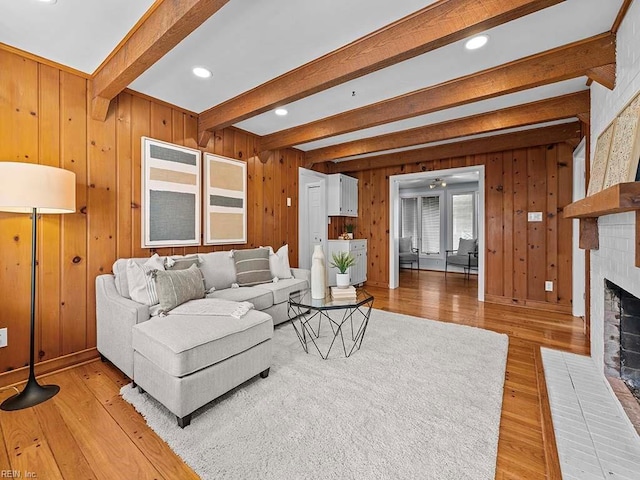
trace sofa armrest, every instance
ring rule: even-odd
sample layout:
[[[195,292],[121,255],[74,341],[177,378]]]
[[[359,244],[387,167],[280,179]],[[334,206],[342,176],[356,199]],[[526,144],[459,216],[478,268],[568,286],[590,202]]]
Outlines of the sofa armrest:
[[[294,278],[299,279],[306,280],[308,288],[310,288],[311,282],[311,273],[309,269],[293,268],[291,268],[292,273],[294,277]]]
[[[121,296],[116,289],[114,276],[109,274],[96,276],[96,311],[97,333],[97,347],[98,351],[129,377],[133,379],[133,350],[131,345],[132,333],[132,326],[150,319],[149,307]]]

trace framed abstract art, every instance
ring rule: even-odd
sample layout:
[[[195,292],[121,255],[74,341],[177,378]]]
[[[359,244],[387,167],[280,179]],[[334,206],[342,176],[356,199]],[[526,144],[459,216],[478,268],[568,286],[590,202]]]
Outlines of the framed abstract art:
[[[142,136],[142,188],[141,192],[142,248],[201,245],[200,219],[201,215],[201,152],[198,150],[171,144]]]
[[[205,153],[204,158],[204,184],[204,245],[231,244],[247,243],[247,166],[245,162],[213,154]]]

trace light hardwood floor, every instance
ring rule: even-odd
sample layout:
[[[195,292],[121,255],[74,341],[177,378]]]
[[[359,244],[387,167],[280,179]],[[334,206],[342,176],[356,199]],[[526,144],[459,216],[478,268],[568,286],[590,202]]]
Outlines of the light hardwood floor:
[[[146,425],[143,419],[119,395],[119,389],[128,382],[119,371],[107,363],[95,361],[43,378],[41,383],[51,382],[61,386],[61,391],[54,399],[36,407],[17,412],[0,412],[0,470],[19,470],[24,478],[32,471],[41,479],[188,479],[197,477]],[[496,480],[522,480],[547,478],[536,368],[536,351],[542,345],[584,354],[588,353],[588,340],[583,333],[582,320],[567,315],[477,302],[476,297],[477,281],[465,280],[462,275],[449,274],[446,281],[441,273],[402,271],[401,287],[395,290],[371,287],[367,289],[375,296],[375,308],[449,322],[474,326],[508,334],[510,339],[499,441]],[[10,396],[13,391],[2,391],[0,400]]]

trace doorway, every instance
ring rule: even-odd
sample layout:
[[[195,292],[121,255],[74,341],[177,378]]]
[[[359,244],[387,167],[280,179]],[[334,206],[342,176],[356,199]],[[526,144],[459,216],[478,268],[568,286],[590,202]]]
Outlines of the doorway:
[[[473,176],[477,182],[477,224],[476,228],[478,243],[478,278],[477,299],[484,302],[485,267],[484,254],[485,237],[484,228],[485,194],[484,165],[477,166],[466,167],[391,176],[389,180],[390,217],[389,254],[389,288],[394,289],[399,287],[399,267],[398,258],[401,227],[401,191],[416,186],[427,186],[427,191],[436,191],[438,187],[446,187],[442,185],[443,179],[456,177],[463,178]],[[450,230],[447,225],[440,235],[445,235]],[[442,252],[440,261],[444,262],[444,252]],[[443,195],[443,198],[448,198],[452,195]],[[421,267],[423,263],[421,259]]]

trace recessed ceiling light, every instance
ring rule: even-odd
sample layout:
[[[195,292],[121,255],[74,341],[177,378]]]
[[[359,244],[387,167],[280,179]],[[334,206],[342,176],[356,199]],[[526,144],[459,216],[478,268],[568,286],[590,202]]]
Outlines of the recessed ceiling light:
[[[489,37],[486,35],[480,35],[473,37],[466,42],[465,44],[465,48],[469,50],[473,50],[478,49],[484,46],[488,41]]]
[[[274,113],[279,116],[284,116],[288,114],[288,111],[284,108],[277,108]]]
[[[209,78],[212,76],[212,72],[209,70],[203,67],[194,67],[192,70],[193,74],[201,78]]]

